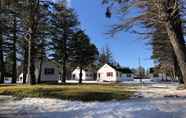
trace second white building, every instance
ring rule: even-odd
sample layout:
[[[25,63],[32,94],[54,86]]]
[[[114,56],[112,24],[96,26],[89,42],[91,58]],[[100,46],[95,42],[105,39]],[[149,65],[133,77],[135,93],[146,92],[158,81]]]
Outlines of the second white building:
[[[109,66],[111,65],[106,64],[100,68],[97,72],[97,79],[98,81],[107,82],[116,82],[121,81],[121,73],[119,71],[118,72],[116,68]]]
[[[92,70],[85,69],[85,71],[83,68],[82,73],[82,80],[88,81],[95,80],[96,80],[96,73]],[[72,73],[72,80],[79,80],[80,76],[80,69],[78,66]]]

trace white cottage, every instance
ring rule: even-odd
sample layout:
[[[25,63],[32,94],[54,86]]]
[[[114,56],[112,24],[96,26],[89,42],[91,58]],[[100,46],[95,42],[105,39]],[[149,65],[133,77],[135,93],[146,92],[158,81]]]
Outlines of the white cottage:
[[[100,68],[97,72],[97,79],[98,81],[113,82],[121,81],[121,73],[116,69],[113,67],[107,64],[106,64]]]
[[[59,64],[55,62],[51,61],[47,59],[45,61],[44,59],[41,69],[41,82],[58,82],[60,78],[61,72],[62,74],[61,70],[63,69],[61,69]],[[38,65],[40,65],[38,61],[35,65],[36,66],[35,69],[35,73],[37,79],[39,76],[40,66]],[[17,83],[22,83],[23,81],[23,73],[21,73],[18,78],[17,81]]]
[[[95,80],[97,78],[95,76],[97,75],[92,71],[88,69],[86,69],[84,70],[83,68],[82,73],[82,80],[87,81]],[[79,80],[80,70],[80,69],[78,66],[72,73],[72,80]]]

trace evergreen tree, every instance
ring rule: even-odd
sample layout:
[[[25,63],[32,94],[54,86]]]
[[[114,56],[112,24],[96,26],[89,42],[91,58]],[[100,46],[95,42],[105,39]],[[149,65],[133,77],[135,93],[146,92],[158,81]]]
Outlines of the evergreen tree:
[[[8,37],[10,37],[9,34],[9,29],[8,18],[7,14],[11,13],[10,12],[7,8],[7,5],[5,1],[0,1],[0,68],[1,66],[0,71],[0,83],[4,83],[4,80],[6,71],[5,68],[6,70],[5,63],[5,58],[7,54],[9,51],[10,38]]]
[[[71,38],[72,40],[73,33],[77,28],[79,25],[79,23],[75,14],[72,9],[66,7],[63,1],[59,3],[57,3],[55,4],[53,9],[52,18],[51,20],[53,28],[51,28],[52,30],[52,35],[53,35],[51,43],[53,48],[52,47],[53,52],[54,52],[52,56],[54,60],[55,60],[60,63],[63,67],[62,82],[64,83],[66,82],[67,72],[67,65],[69,62],[69,57],[70,53],[69,49]]]
[[[76,33],[75,33],[73,37],[73,41],[71,45],[71,61],[73,65],[77,67],[77,66],[80,67],[79,82],[81,85],[82,81],[82,72],[83,68],[85,68],[89,65],[93,64],[96,60],[98,55],[98,52],[96,46],[94,44],[90,43],[90,40],[88,36],[81,30]]]
[[[24,8],[28,10],[24,10],[26,11],[22,13],[22,17],[24,18],[25,25],[27,29],[27,34],[29,30],[32,31],[28,33],[30,33],[30,41],[27,41],[31,43],[30,47],[24,47],[25,51],[25,58],[29,55],[29,51],[28,48],[31,48],[31,55],[30,61],[26,61],[26,58],[24,62],[27,63],[27,68],[29,68],[30,72],[26,72],[30,75],[30,78],[28,78],[28,82],[31,84],[35,84],[36,82],[40,82],[40,77],[38,78],[36,78],[35,73],[35,66],[36,60],[40,60],[41,64],[39,65],[42,65],[42,58],[46,56],[45,51],[46,46],[47,44],[45,43],[48,36],[49,24],[48,25],[50,17],[48,16],[50,12],[49,8],[52,3],[48,0],[43,1],[39,0],[32,0],[27,2]],[[39,81],[36,81],[37,80]]]

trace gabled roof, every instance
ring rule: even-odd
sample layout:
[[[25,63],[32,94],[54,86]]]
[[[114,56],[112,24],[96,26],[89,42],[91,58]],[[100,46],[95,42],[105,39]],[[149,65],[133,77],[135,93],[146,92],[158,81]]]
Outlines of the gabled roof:
[[[95,72],[95,70],[91,68],[86,68],[84,69],[83,70],[83,71],[88,72]],[[73,71],[77,70],[75,69],[80,69],[80,67],[76,67]]]
[[[47,58],[44,58],[43,61],[43,63],[48,62],[46,63],[50,63],[57,66],[59,69],[62,69],[62,65],[55,61],[56,60],[51,60]],[[23,69],[23,64],[22,64],[17,67],[18,73],[18,74],[22,73]],[[41,61],[40,60],[36,60],[35,63],[35,67],[37,68],[41,65],[39,65]]]
[[[104,67],[107,66],[117,71],[119,70],[115,67],[108,64],[103,64],[105,65],[101,66],[101,68],[97,70],[99,71],[100,70]]]

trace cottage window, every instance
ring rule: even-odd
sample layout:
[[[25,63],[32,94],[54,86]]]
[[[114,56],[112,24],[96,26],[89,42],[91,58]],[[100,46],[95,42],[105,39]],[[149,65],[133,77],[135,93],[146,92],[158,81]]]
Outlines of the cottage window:
[[[98,78],[100,78],[101,74],[100,76],[100,72],[98,75]]]
[[[131,74],[127,74],[127,77],[131,77]]]
[[[113,72],[108,72],[107,75],[107,77],[113,77]]]
[[[9,81],[9,78],[5,78],[5,81]]]
[[[55,71],[54,68],[45,68],[45,75],[54,75]]]
[[[23,79],[23,77],[20,77],[19,81],[22,81]]]
[[[73,79],[75,79],[76,75],[74,73],[73,75]]]
[[[87,72],[86,77],[91,77],[94,76],[90,73],[89,75]]]

